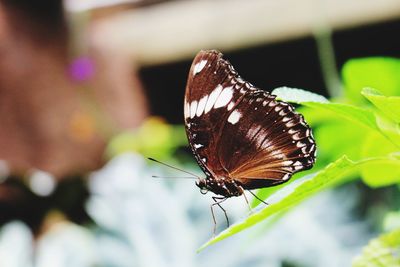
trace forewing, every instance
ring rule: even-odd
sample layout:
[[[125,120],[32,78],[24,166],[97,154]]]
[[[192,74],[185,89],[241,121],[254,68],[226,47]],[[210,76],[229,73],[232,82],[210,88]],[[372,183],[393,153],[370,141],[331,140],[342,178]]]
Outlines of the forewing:
[[[217,151],[217,146],[222,133],[223,126],[231,112],[240,103],[245,93],[253,87],[241,79],[228,61],[222,59],[222,54],[216,51],[202,51],[195,57],[190,70],[185,94],[184,107],[184,113],[186,130],[190,146],[199,164],[208,176],[212,175],[216,177],[220,174],[226,174],[226,170],[222,166]]]

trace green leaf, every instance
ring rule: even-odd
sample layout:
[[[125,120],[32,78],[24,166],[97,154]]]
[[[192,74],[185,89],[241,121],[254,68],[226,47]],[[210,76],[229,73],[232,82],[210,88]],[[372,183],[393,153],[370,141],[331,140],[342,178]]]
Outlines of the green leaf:
[[[376,116],[376,122],[378,127],[385,137],[398,147],[400,150],[400,124],[396,123],[385,116],[381,115],[378,111],[375,116]]]
[[[344,66],[342,70],[342,75],[345,87],[345,94],[347,98],[356,103],[366,103],[365,99],[360,94],[361,90],[366,87],[371,87],[377,89],[386,95],[400,95],[400,60],[392,58],[382,57],[377,57],[373,58],[351,59]]]
[[[312,102],[329,103],[329,100],[324,97],[324,96],[304,90],[303,89],[284,87],[281,87],[274,89],[271,94],[276,95],[278,100],[282,100],[288,102],[297,103],[299,104],[305,102]]]
[[[377,123],[376,125],[375,117],[373,112],[367,109],[362,108],[351,105],[338,103],[325,103],[307,102],[303,102],[302,105],[313,108],[319,110],[328,111],[332,112],[336,117],[336,115],[341,117],[352,122],[356,123],[361,126],[369,128],[374,130],[378,130]]]
[[[377,90],[372,88],[364,88],[362,91],[362,95],[363,95],[375,106],[380,110],[389,118],[393,120],[398,123],[400,123],[400,97],[398,96],[391,96],[387,97],[382,94]]]
[[[299,104],[316,109],[320,111],[328,111],[334,113],[333,116],[338,115],[346,119],[359,124],[360,125],[376,130],[378,129],[375,120],[374,113],[370,110],[351,105],[338,103],[331,103],[323,96],[300,89],[284,87],[273,89],[272,94],[279,96],[277,98],[285,101]]]
[[[367,159],[355,162],[350,160],[345,156],[330,164],[324,169],[320,171],[311,177],[307,177],[296,187],[288,194],[286,188],[281,189],[286,191],[286,195],[276,202],[274,204],[268,200],[266,201],[271,204],[258,212],[254,213],[239,223],[233,225],[203,245],[198,251],[200,251],[209,246],[251,227],[260,222],[299,203],[314,194],[328,188],[347,182],[353,178],[353,176],[349,176],[360,167],[366,164],[377,162],[382,162],[382,163],[395,160],[396,159],[382,158],[375,158]],[[279,190],[276,194],[280,194]]]
[[[376,164],[372,163],[362,167],[361,170],[361,176],[364,183],[373,188],[391,185],[400,182],[400,167],[397,161],[388,161],[390,162]],[[391,155],[400,149],[383,136],[371,131],[367,135],[365,139],[363,144],[359,146],[362,157],[366,158]]]
[[[363,250],[362,254],[358,256],[353,260],[352,267],[400,267],[400,229],[393,231],[382,235],[377,238],[371,240],[367,246]]]
[[[400,161],[390,161],[392,162],[370,164],[363,169],[362,176],[363,181],[369,186],[375,188],[392,185],[392,184],[396,184],[400,182]]]
[[[325,165],[339,158],[343,155],[347,155],[350,159],[356,160],[361,159],[360,148],[364,140],[366,133],[373,132],[377,132],[360,127],[346,120],[335,120],[318,126],[313,131],[317,144],[318,153],[319,157],[317,162],[322,161]]]
[[[334,113],[333,112],[320,109],[311,108],[304,106],[300,106],[295,110],[299,113],[303,115],[306,120],[307,123],[312,126],[315,126],[328,123],[331,121],[336,121],[337,119]]]

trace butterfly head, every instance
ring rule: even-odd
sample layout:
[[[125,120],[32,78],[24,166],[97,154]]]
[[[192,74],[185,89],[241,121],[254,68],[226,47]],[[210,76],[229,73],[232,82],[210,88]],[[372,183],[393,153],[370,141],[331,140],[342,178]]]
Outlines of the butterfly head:
[[[202,178],[200,178],[197,182],[196,180],[196,185],[200,188],[200,192],[203,194],[206,194],[210,189],[208,188],[208,184],[206,179]]]

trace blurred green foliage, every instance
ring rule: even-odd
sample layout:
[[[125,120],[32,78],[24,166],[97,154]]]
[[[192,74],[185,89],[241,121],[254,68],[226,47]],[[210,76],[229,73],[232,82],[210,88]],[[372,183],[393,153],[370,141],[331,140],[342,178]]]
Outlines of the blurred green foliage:
[[[166,123],[163,119],[156,117],[152,117],[148,119],[137,129],[130,131],[123,132],[113,138],[109,143],[106,152],[106,156],[110,158],[123,153],[130,152],[136,152],[148,157],[156,158],[160,160],[165,159],[169,159],[174,153],[177,147],[186,145],[187,141],[183,125],[175,126]]]
[[[370,241],[368,245],[364,248],[362,254],[355,258],[352,265],[354,267],[362,267],[366,266],[371,267],[396,267],[400,266],[400,230],[394,230],[394,231],[384,234],[377,238]]]
[[[351,59],[344,66],[342,70],[342,74],[344,85],[344,91],[346,98],[345,100],[351,103],[358,105],[367,104],[366,100],[360,93],[362,89],[367,87],[374,88],[386,95],[391,96],[400,96],[400,62],[398,59],[385,57],[375,57],[371,58]]]

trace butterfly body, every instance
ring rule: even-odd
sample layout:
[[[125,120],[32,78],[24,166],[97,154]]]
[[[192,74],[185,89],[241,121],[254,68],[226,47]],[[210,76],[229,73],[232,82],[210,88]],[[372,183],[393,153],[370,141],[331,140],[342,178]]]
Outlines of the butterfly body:
[[[216,51],[201,51],[195,58],[189,73],[184,102],[184,108],[185,126],[190,146],[199,165],[206,175],[206,179],[201,179],[196,183],[202,192],[211,191],[226,198],[243,194],[244,190],[248,190],[276,185],[288,181],[293,173],[311,168],[315,161],[316,146],[311,131],[301,114],[296,113],[291,105],[285,102],[276,100],[274,95],[262,90],[243,80],[233,68],[230,63],[222,58],[222,54]]]
[[[241,184],[237,182],[233,179],[229,177],[218,177],[210,176],[205,179],[203,179],[199,180],[196,184],[201,190],[201,192],[207,193],[206,192],[210,191],[218,195],[220,195],[226,197],[239,196],[243,194],[243,188]]]

